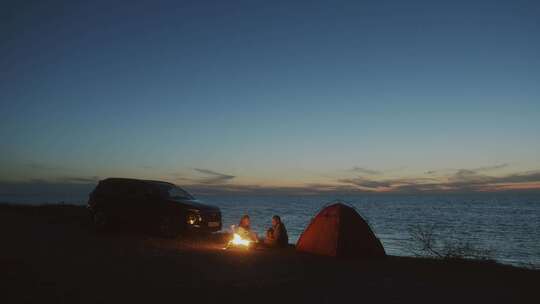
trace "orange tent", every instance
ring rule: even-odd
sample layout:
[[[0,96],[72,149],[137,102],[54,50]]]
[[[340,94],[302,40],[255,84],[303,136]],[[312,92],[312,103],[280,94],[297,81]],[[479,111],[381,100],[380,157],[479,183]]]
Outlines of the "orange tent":
[[[380,241],[374,234],[365,220],[359,215],[355,209],[341,203],[336,203],[326,207],[319,212],[304,231],[297,242],[296,248],[298,251],[337,257],[384,257],[385,253],[384,249]]]

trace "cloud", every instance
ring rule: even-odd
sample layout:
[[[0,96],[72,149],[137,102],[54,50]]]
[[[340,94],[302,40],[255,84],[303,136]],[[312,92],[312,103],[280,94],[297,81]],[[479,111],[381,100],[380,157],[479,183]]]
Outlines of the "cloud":
[[[512,185],[516,186],[526,184],[540,184],[540,171],[531,171],[521,172],[499,176],[491,176],[484,174],[478,173],[478,170],[469,170],[463,169],[456,172],[456,173],[448,177],[447,187],[455,191],[488,191],[506,188],[511,188]],[[531,187],[538,187],[539,185],[533,186]]]
[[[461,183],[466,182],[464,183],[481,182],[487,182],[489,177],[478,173],[475,170],[461,169],[457,171],[457,172],[447,178],[452,182]]]
[[[498,183],[519,183],[536,182],[540,182],[540,171],[529,171],[529,172],[513,174],[502,177],[497,178],[494,180]]]
[[[429,170],[424,173],[429,175],[438,174],[442,174],[447,173],[458,172],[463,171],[461,172],[479,173],[484,172],[493,171],[505,168],[509,166],[509,164],[507,163],[501,163],[503,164],[498,164],[490,166],[487,166],[470,169],[449,169]]]
[[[205,176],[201,179],[197,179],[198,183],[207,184],[220,184],[228,182],[235,178],[237,176],[225,174],[210,170],[206,169],[194,168],[195,171]]]
[[[57,179],[57,182],[66,183],[96,183],[99,181],[99,177],[97,176],[88,177],[70,176],[66,176]]]
[[[494,177],[481,174],[468,170],[460,170],[448,179],[456,185],[462,184],[477,185],[493,184],[510,183],[521,183],[540,182],[540,171],[530,171],[518,173],[511,174],[503,176]]]
[[[356,177],[336,179],[323,183],[308,183],[297,186],[272,186],[253,184],[241,185],[232,183],[236,176],[202,168],[193,168],[191,175],[171,174],[171,181],[179,182],[181,186],[197,195],[245,195],[256,196],[263,195],[267,196],[278,195],[319,195],[336,196],[375,193],[432,193],[494,191],[505,191],[509,190],[524,191],[538,191],[540,187],[540,170],[520,172],[498,176],[488,175],[492,170],[504,168],[507,164],[501,164],[488,167],[442,171],[438,175],[429,176],[394,178],[384,178],[384,175],[364,175],[360,174]],[[0,181],[0,194],[38,195],[42,193],[61,194],[81,193],[85,195],[93,188],[99,179],[98,176],[68,176],[47,179],[36,179],[29,178],[25,180],[12,182]]]
[[[97,184],[100,179],[98,176],[60,176],[62,177],[50,178],[46,179],[42,178],[29,178],[21,180],[12,181],[6,180],[0,180],[0,183],[7,184],[40,184],[44,185],[59,184],[65,185],[66,184]]]
[[[499,164],[491,166],[481,167],[472,170],[478,172],[492,171],[504,168],[509,166],[509,164],[505,163],[501,164]]]
[[[193,185],[220,185],[225,184],[236,178],[236,176],[222,173],[208,169],[196,168],[191,169],[195,172],[195,177],[193,174],[181,173],[170,173],[172,180],[176,182],[180,182],[184,184]]]
[[[308,184],[300,186],[268,186],[252,184],[253,185],[241,185],[229,184],[217,185],[193,184],[191,185],[184,185],[183,188],[196,195],[224,195],[222,196],[233,195],[264,196],[295,195],[309,196],[314,195],[351,195],[368,192],[351,186],[335,184]]]
[[[378,190],[389,190],[394,191],[402,189],[424,189],[428,188],[430,189],[434,188],[435,183],[436,179],[430,178],[407,178],[387,179],[377,180],[369,179],[362,177],[356,177],[358,178],[340,179],[338,181],[339,183],[350,184],[361,188],[365,190],[377,191]]]
[[[366,178],[360,177],[356,177],[358,178],[340,179],[339,178],[338,182],[346,184],[349,184],[357,186],[364,188],[376,189],[381,188],[387,188],[392,186],[394,181],[390,180],[381,180],[383,181],[371,180]]]
[[[497,177],[486,176],[471,170],[462,169],[444,178],[424,177],[377,179],[366,178],[365,176],[338,179],[333,183],[309,183],[299,186],[267,186],[254,184],[250,185],[227,184],[195,183],[184,185],[187,190],[197,195],[251,195],[255,196],[274,195],[330,195],[334,196],[375,193],[402,193],[406,194],[433,193],[495,191],[512,189],[498,186],[514,183],[523,183],[540,182],[540,171],[533,171],[513,174]]]
[[[540,184],[540,171],[531,171],[516,173],[500,176],[492,176],[480,173],[478,172],[496,170],[507,166],[504,164],[495,166],[472,169],[461,169],[451,174],[437,178],[408,178],[386,179],[372,179],[361,176],[354,178],[350,178],[338,179],[337,182],[354,186],[363,190],[374,191],[403,192],[459,192],[486,191],[511,188],[511,185],[535,184]],[[427,174],[434,174],[428,171]]]
[[[478,174],[471,170],[463,169],[442,179],[438,178],[418,178],[370,179],[363,177],[344,179],[340,179],[332,183],[309,183],[297,186],[269,186],[254,184],[242,185],[224,182],[233,179],[233,176],[205,169],[197,173],[210,177],[199,179],[179,178],[185,181],[181,186],[195,195],[234,196],[256,196],[297,195],[305,196],[316,195],[339,197],[346,195],[378,193],[401,193],[405,194],[462,192],[493,191],[505,191],[509,190],[526,191],[538,191],[540,187],[540,171],[531,171],[515,173],[497,177]],[[52,180],[34,179],[14,182],[0,181],[0,195],[34,197],[40,200],[45,199],[44,195],[63,195],[77,197],[85,197],[95,186],[98,177],[68,176]],[[518,189],[512,185],[534,185],[531,187]],[[210,182],[211,178],[222,182]]]
[[[351,171],[357,173],[369,175],[378,175],[383,173],[380,171],[367,168],[355,166],[348,171]]]

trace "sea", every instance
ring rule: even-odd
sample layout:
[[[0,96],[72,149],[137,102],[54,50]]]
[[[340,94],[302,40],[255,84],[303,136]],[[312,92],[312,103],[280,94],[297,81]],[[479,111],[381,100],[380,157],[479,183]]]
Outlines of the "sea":
[[[317,195],[295,196],[197,196],[201,201],[221,208],[224,230],[237,223],[241,216],[247,213],[250,217],[253,229],[262,237],[271,224],[271,216],[280,215],[288,230],[290,242],[294,244],[314,216],[326,205],[339,201],[353,206],[369,224],[376,235],[382,242],[387,254],[401,256],[412,256],[418,254],[418,243],[413,240],[411,230],[415,227],[432,231],[436,244],[468,244],[476,249],[485,251],[486,257],[505,264],[534,268],[540,268],[540,193],[527,193],[500,192],[494,193],[442,194],[372,194],[348,196],[321,196]],[[87,196],[62,196],[57,193],[46,198],[35,196],[23,198],[5,197],[0,196],[0,201],[27,204],[63,202],[67,203],[86,204]]]

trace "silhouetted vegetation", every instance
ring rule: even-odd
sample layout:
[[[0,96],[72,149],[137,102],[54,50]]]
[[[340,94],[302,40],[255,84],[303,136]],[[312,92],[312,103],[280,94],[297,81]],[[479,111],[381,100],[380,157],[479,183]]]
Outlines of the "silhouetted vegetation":
[[[492,262],[496,262],[493,257],[493,250],[478,247],[472,244],[468,241],[457,239],[451,239],[439,233],[437,233],[435,225],[414,225],[409,227],[409,231],[411,244],[410,252],[416,256],[430,257],[444,259],[467,259],[487,261]]]

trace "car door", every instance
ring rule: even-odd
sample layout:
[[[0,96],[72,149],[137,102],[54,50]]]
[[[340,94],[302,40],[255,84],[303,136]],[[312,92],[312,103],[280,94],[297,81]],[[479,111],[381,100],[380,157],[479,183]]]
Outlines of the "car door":
[[[146,226],[153,223],[155,216],[155,211],[153,207],[152,193],[150,187],[147,183],[143,182],[133,183],[130,193],[130,200],[132,215],[132,221],[139,226]]]
[[[123,203],[123,199],[122,183],[116,182],[107,182],[103,187],[102,191],[100,191],[100,200],[102,200],[105,209],[107,214],[115,221],[124,221]]]
[[[113,204],[116,211],[117,216],[121,221],[125,223],[129,223],[133,216],[132,208],[131,203],[132,199],[131,188],[131,182],[127,181],[119,183],[114,187],[114,191],[111,193],[112,199],[111,203]]]

